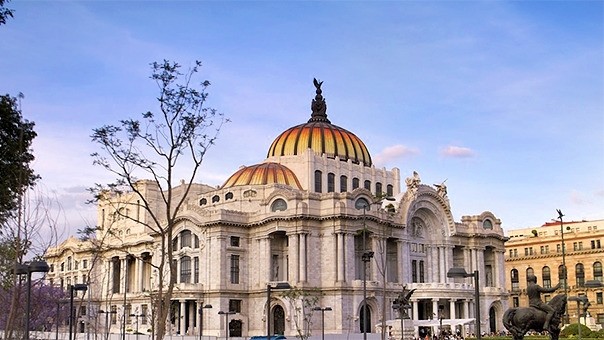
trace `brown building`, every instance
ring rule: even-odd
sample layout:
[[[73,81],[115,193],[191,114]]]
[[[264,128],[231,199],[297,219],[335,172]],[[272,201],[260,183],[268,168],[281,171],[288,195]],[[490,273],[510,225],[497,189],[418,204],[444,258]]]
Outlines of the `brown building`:
[[[591,304],[588,310],[589,316],[580,321],[594,329],[604,327],[604,304],[603,300],[604,288],[585,288],[585,282],[591,280],[603,282],[604,242],[604,219],[595,221],[565,222],[561,224],[559,221],[547,223],[539,227],[520,229],[508,231],[509,240],[505,245],[506,250],[505,265],[507,278],[507,288],[510,293],[509,305],[513,307],[520,306],[528,306],[528,298],[526,294],[527,280],[527,275],[534,274],[538,279],[538,284],[544,287],[551,287],[561,282],[564,288],[563,260],[568,268],[567,282],[568,296],[587,296]],[[569,300],[568,311],[571,323],[577,323],[577,303]],[[559,293],[564,293],[563,288],[556,292],[542,296],[545,301]],[[562,246],[562,239],[565,244],[564,252]]]

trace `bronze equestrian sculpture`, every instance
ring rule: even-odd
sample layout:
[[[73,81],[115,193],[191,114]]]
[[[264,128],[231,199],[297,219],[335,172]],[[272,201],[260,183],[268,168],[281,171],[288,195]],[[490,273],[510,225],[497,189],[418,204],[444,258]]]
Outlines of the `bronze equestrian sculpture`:
[[[558,294],[546,304],[553,309],[554,313],[547,328],[544,328],[544,324],[546,323],[547,313],[534,307],[511,308],[504,313],[503,320],[504,325],[512,335],[514,340],[522,340],[525,334],[531,329],[538,332],[546,331],[549,333],[552,340],[558,340],[560,332],[560,323],[566,309],[567,299],[565,294]]]

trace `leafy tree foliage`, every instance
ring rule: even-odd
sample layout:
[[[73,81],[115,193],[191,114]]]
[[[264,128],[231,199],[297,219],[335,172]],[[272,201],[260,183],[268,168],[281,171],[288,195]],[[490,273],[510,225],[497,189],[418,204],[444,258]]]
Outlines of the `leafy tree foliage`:
[[[5,3],[8,3],[8,0],[0,0],[0,25],[5,24],[6,24],[6,20],[13,17],[14,10],[9,9],[5,7],[4,8]]]
[[[152,73],[150,78],[155,81],[159,88],[158,103],[159,111],[142,113],[141,119],[122,119],[118,125],[108,125],[93,130],[92,141],[98,144],[103,151],[92,154],[94,164],[100,166],[116,177],[115,181],[105,185],[97,184],[92,190],[96,200],[108,205],[117,217],[125,220],[132,224],[142,224],[160,238],[157,256],[161,261],[149,264],[156,268],[158,273],[157,291],[153,292],[154,298],[152,307],[156,316],[155,335],[158,340],[163,339],[176,277],[176,266],[173,260],[172,231],[182,208],[187,198],[206,151],[213,145],[225,120],[223,115],[212,108],[206,107],[208,80],[201,82],[199,90],[192,85],[192,79],[202,65],[199,61],[186,73],[181,73],[179,64],[166,60],[151,64]],[[139,182],[140,178],[156,187],[160,194],[151,202]],[[124,204],[143,210],[145,218],[140,220],[127,214]],[[175,184],[177,171],[188,177],[179,184]]]
[[[68,307],[65,302],[67,297],[65,292],[60,288],[42,284],[41,280],[32,280],[31,296],[30,301],[30,330],[51,330],[52,325],[56,323],[54,321],[58,316],[59,324],[68,320]],[[8,311],[15,294],[19,302],[17,306],[17,317],[13,319],[10,325],[12,329],[19,330],[24,328],[26,312],[26,286],[25,275],[18,285],[7,289],[0,289],[0,308],[4,311]],[[6,329],[8,325],[9,313],[0,313],[0,329]]]
[[[18,106],[18,99],[7,94],[0,97],[0,175],[0,219],[0,225],[3,225],[8,217],[12,215],[18,207],[20,199],[24,190],[34,184],[38,177],[30,166],[30,164],[34,159],[31,148],[32,141],[37,135],[34,129],[34,123],[27,120],[23,119],[21,111]],[[24,97],[20,93],[19,98]]]

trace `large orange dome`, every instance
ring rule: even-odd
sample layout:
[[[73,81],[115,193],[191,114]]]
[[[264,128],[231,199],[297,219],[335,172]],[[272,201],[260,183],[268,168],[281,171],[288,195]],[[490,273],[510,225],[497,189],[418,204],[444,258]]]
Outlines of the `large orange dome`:
[[[271,162],[263,163],[241,168],[228,179],[223,186],[223,188],[236,186],[247,185],[285,184],[301,190],[302,188],[295,174],[287,167],[277,163]]]
[[[321,94],[322,92],[320,87],[322,83],[315,79],[316,95],[312,103],[312,114],[310,119],[307,123],[298,125],[290,128],[279,135],[272,143],[269,149],[267,157],[278,156],[300,155],[310,148],[318,155],[325,155],[331,158],[339,157],[340,160],[345,161],[351,160],[354,163],[362,164],[368,167],[372,165],[371,157],[366,146],[355,134],[342,128],[332,124],[327,117],[325,100]]]

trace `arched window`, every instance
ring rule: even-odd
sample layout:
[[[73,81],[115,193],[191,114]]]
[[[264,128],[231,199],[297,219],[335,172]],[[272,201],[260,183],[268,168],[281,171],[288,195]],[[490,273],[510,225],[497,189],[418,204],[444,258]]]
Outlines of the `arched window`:
[[[376,182],[376,193],[375,193],[377,197],[381,197],[382,195],[382,183],[378,182]]]
[[[493,229],[493,225],[491,221],[492,220],[486,219],[483,222],[483,228],[486,229]]]
[[[593,272],[594,280],[599,280],[597,281],[603,282],[603,274],[602,263],[598,261],[593,263]]]
[[[534,275],[534,269],[530,267],[526,270],[527,283],[528,285],[528,278],[530,275]]]
[[[371,190],[371,181],[367,180],[365,180],[364,183],[364,188],[368,190]]]
[[[207,199],[205,198],[200,199],[200,203],[199,201],[200,206],[206,205],[207,203]]]
[[[196,235],[194,235],[194,248],[197,249],[199,248],[199,237]]]
[[[567,283],[566,282],[566,277],[565,270],[563,265],[560,265],[558,268],[558,279],[562,287],[566,287]]]
[[[180,282],[183,283],[190,283],[191,277],[191,259],[189,256],[185,256],[180,259]]]
[[[585,281],[585,277],[584,266],[582,263],[578,263],[575,267],[576,277],[576,282],[577,286],[582,287],[584,286]]]
[[[519,291],[519,274],[517,269],[512,269],[510,274],[510,278],[512,291]]]
[[[220,197],[218,195],[214,195],[212,198],[212,203],[216,203],[220,201]]]
[[[393,192],[393,185],[389,184],[388,184],[386,188],[386,194],[388,197],[392,197],[394,195]]]
[[[242,321],[240,320],[231,320],[229,324],[229,336],[232,337],[242,337]]]
[[[328,183],[327,192],[335,192],[335,174],[333,173],[328,173],[327,180],[328,178]]]
[[[314,174],[315,186],[314,191],[318,193],[321,193],[322,191],[322,173],[320,170],[316,170]]]
[[[271,206],[271,210],[272,212],[281,211],[285,211],[287,208],[287,204],[284,199],[279,198],[274,201]]]
[[[340,179],[340,192],[346,192],[347,190],[347,176],[341,176]]]
[[[543,287],[546,288],[550,288],[551,286],[551,272],[549,267],[547,266],[546,266],[542,268],[542,279]]]
[[[184,248],[185,247],[191,247],[191,231],[189,230],[184,230],[180,232],[180,236],[181,240],[180,249]]]
[[[234,196],[232,192],[228,192],[225,196],[225,200],[229,200],[233,199]]]
[[[358,178],[353,178],[352,183],[352,188],[353,190],[359,188],[360,182]]]

